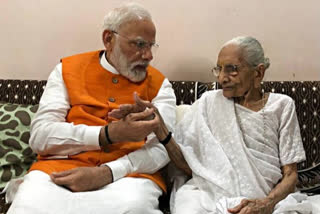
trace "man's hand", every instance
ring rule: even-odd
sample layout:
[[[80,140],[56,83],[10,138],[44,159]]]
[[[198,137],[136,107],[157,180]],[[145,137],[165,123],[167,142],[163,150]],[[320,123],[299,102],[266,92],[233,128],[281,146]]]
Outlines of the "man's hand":
[[[228,212],[236,214],[272,214],[272,213],[274,209],[274,205],[270,199],[266,198],[262,199],[246,199],[242,200],[240,204],[233,208],[228,209]]]
[[[136,92],[135,91],[133,97],[134,95],[135,104],[123,104],[119,106],[119,109],[115,109],[108,113],[108,117],[113,117],[118,119],[122,119],[126,117],[128,114],[133,113],[143,112],[146,108],[152,108],[154,107],[149,101],[143,100],[138,96]]]
[[[158,140],[162,141],[168,136],[169,132],[160,113],[156,107],[148,101],[142,100],[135,92],[134,95],[135,104],[130,104],[120,105],[120,108],[112,111],[107,116],[114,117],[119,119],[123,118],[126,119],[126,117],[133,113],[146,111],[153,110],[152,118],[145,117],[142,122],[154,121],[158,121],[158,127],[153,130],[158,139]],[[165,146],[169,156],[176,166],[182,170],[188,175],[191,176],[192,172],[188,164],[185,160],[182,152],[179,146],[172,137],[170,142]],[[132,133],[135,134],[135,132]]]
[[[64,186],[74,192],[80,192],[96,190],[112,182],[112,172],[108,166],[102,166],[98,167],[81,167],[68,170],[51,174],[50,176],[52,181],[57,185]]]
[[[115,109],[108,113],[108,116],[116,118],[125,120],[128,116],[140,113],[153,111],[153,113],[151,114],[144,114],[144,116],[139,116],[139,120],[142,121],[152,121],[157,122],[157,126],[152,127],[153,129],[150,133],[153,131],[161,141],[162,140],[168,135],[168,132],[165,124],[157,108],[151,103],[149,101],[143,100],[139,97],[137,93],[136,92],[132,95],[134,96],[135,104],[126,104],[120,105],[119,109]],[[146,131],[150,131],[147,128]]]
[[[144,140],[150,133],[159,128],[160,121],[159,117],[154,117],[154,109],[146,109],[142,112],[136,113],[131,113],[127,115],[122,119],[118,121],[110,123],[108,126],[108,131],[109,137],[112,142],[136,142]],[[145,118],[153,117],[153,118],[154,119],[145,120]]]

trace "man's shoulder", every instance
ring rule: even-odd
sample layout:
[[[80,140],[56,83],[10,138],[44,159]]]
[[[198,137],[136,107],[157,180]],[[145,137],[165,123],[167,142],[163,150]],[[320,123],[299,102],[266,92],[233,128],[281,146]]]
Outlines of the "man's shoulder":
[[[98,50],[94,51],[87,52],[76,54],[69,56],[68,56],[61,58],[61,62],[63,62],[73,60],[82,60],[89,59],[95,56],[99,56],[102,52],[104,50]]]
[[[149,65],[147,68],[147,80],[153,82],[159,82],[161,85],[162,83],[166,77],[157,69]]]
[[[164,76],[159,70],[154,67],[150,65],[147,67],[148,76],[149,75],[155,75],[164,77]]]

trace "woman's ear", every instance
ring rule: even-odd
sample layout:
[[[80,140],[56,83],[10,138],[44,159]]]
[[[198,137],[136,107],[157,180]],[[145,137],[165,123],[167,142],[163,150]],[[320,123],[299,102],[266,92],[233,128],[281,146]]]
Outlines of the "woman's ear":
[[[260,63],[256,68],[256,77],[261,78],[261,81],[263,79],[265,72],[265,65],[262,63]]]
[[[255,74],[255,80],[254,84],[256,88],[259,87],[260,87],[260,83],[261,83],[264,77],[265,71],[265,67],[263,63],[259,64],[257,67],[256,65]]]

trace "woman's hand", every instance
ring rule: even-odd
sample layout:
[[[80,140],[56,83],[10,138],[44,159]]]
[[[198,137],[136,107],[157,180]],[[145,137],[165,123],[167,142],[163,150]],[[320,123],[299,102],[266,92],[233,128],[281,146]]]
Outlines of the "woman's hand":
[[[233,208],[228,209],[228,210],[230,213],[239,214],[272,214],[275,205],[274,204],[272,200],[268,198],[263,198],[265,199],[243,199],[240,204]]]
[[[270,214],[274,211],[274,206],[280,201],[287,197],[290,193],[294,192],[297,181],[297,163],[293,163],[291,164],[287,164],[282,167],[282,172],[283,176],[281,180],[271,191],[266,198],[262,199],[255,199],[251,200],[247,199],[242,200],[240,204],[232,209],[228,209],[229,213],[246,214]]]

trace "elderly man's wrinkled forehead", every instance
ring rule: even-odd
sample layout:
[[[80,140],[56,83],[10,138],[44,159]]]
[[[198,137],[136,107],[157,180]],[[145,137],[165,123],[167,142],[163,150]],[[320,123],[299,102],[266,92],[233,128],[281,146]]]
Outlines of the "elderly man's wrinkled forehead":
[[[120,32],[125,35],[130,35],[134,37],[145,37],[143,36],[151,37],[155,37],[156,33],[156,29],[154,24],[151,19],[142,18],[139,18],[132,20],[122,23],[119,27],[119,32]]]
[[[244,60],[244,53],[242,48],[238,45],[234,43],[229,43],[231,44],[225,44],[227,45],[223,46],[219,53],[218,57],[218,61],[217,64],[227,64],[242,63]]]

